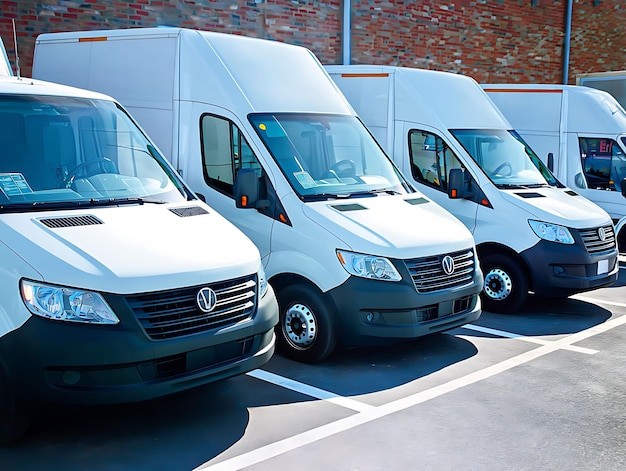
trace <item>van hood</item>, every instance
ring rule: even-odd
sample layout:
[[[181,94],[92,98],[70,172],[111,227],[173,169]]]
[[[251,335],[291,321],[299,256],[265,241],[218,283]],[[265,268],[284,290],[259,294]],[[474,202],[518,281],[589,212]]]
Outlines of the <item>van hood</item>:
[[[380,194],[376,196],[358,197],[305,204],[303,211],[307,217],[344,242],[345,248],[357,252],[399,259],[413,258],[467,249],[474,246],[473,236],[461,222],[440,206],[418,193],[406,195],[394,195]]]
[[[543,187],[529,189],[507,190],[500,191],[502,197],[529,213],[529,217],[542,221],[549,222],[573,228],[580,229],[588,228],[611,224],[611,220],[608,214],[598,206],[570,189],[566,188]]]
[[[67,286],[121,294],[144,292],[192,286],[256,273],[260,265],[259,252],[247,237],[211,208],[199,202],[190,202],[184,205],[156,204],[92,208],[78,210],[0,214],[0,229],[3,236],[1,241],[41,275],[40,281]]]

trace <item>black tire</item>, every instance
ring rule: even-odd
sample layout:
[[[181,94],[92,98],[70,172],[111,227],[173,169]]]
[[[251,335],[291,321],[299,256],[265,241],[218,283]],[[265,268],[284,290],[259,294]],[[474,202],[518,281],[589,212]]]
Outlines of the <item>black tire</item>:
[[[483,308],[487,311],[499,313],[511,313],[517,311],[527,298],[529,284],[525,273],[518,263],[510,257],[502,254],[493,254],[484,257],[480,262],[484,277],[484,283],[481,295],[483,304]]]
[[[280,314],[279,322],[276,327],[277,341],[277,349],[280,354],[291,359],[305,363],[315,363],[324,360],[334,351],[336,344],[336,338],[332,312],[320,293],[314,288],[305,284],[295,284],[282,289],[278,295]]]
[[[26,404],[17,401],[9,382],[0,366],[0,445],[5,445],[13,443],[23,435],[27,430],[30,423],[30,416],[27,412],[28,410]]]

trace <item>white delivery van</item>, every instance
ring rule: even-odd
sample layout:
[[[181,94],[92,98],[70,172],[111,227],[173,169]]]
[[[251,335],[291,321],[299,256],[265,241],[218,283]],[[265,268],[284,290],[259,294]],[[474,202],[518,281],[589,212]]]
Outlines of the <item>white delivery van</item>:
[[[411,188],[364,127],[314,55],[305,48],[278,42],[225,34],[174,28],[137,29],[46,34],[37,37],[34,64],[35,75],[112,94],[128,107],[194,189],[253,239],[260,249],[268,279],[277,294],[280,311],[278,345],[286,355],[303,362],[320,361],[332,352],[337,342],[351,346],[418,337],[474,321],[479,317],[482,276],[474,254],[474,243],[470,232],[444,209]]]
[[[606,210],[614,221],[620,252],[626,252],[626,172],[626,111],[609,93],[589,87],[569,85],[537,85],[525,84],[499,85],[482,85],[485,91],[515,129],[549,167],[560,181]]]
[[[90,404],[134,402],[168,394],[252,370],[268,362],[274,350],[278,306],[273,290],[267,285],[258,249],[242,232],[196,197],[118,103],[105,95],[25,78],[0,76],[0,352],[0,443],[5,443],[21,435],[39,404],[64,402]]]
[[[576,193],[559,184],[504,118],[473,79],[457,74],[407,68],[356,66],[328,66],[327,70],[367,126],[405,174],[431,199],[439,203],[464,222],[473,233],[484,278],[483,305],[487,311],[509,312],[518,309],[530,291],[540,296],[559,297],[611,284],[618,277],[618,267],[613,225],[606,212]]]

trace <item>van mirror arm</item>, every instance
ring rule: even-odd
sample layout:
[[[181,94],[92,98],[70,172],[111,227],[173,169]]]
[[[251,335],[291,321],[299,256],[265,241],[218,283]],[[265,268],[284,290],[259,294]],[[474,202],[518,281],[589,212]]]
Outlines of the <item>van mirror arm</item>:
[[[257,209],[269,206],[269,201],[265,200],[259,200],[259,180],[255,170],[248,168],[244,168],[237,171],[233,190],[235,202],[237,208],[246,208]],[[267,202],[267,206],[263,206],[265,202]]]
[[[451,169],[449,173],[448,190],[448,197],[452,199],[470,199],[475,195],[471,189],[471,175],[463,169],[455,168],[457,169]]]

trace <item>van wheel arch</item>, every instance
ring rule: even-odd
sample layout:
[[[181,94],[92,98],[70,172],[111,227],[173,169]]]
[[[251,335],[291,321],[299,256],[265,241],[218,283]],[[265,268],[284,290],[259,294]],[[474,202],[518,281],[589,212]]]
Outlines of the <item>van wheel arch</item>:
[[[619,254],[626,254],[626,225],[623,225],[617,235],[616,239],[617,241],[617,245]]]
[[[532,282],[528,268],[522,258],[512,250],[493,244],[480,246],[477,250],[479,261],[484,278],[484,284],[481,293],[483,308],[487,311],[501,313],[511,313],[517,311],[522,305],[528,296],[528,291],[532,289]]]

